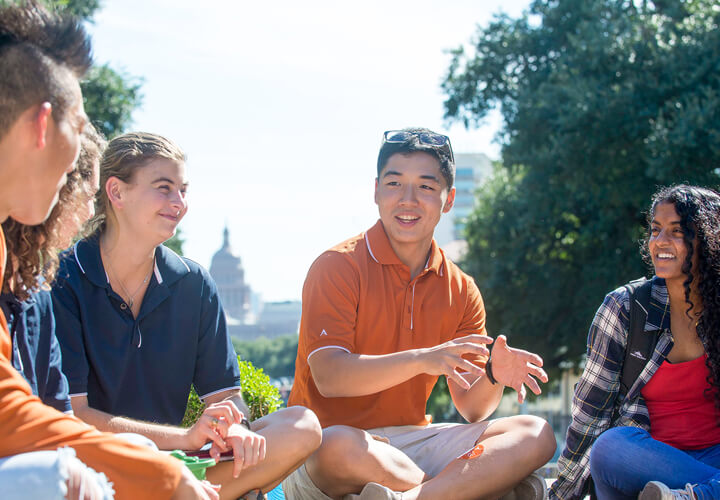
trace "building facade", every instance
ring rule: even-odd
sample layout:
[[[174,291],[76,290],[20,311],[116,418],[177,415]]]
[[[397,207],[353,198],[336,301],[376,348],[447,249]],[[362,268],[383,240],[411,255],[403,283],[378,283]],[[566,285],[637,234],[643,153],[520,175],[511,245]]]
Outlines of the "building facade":
[[[454,205],[450,212],[443,215],[435,231],[435,239],[442,248],[453,248],[460,245],[456,242],[461,242],[465,240],[464,232],[467,219],[475,207],[475,192],[485,179],[489,177],[492,171],[492,163],[488,156],[482,153],[455,154],[456,169],[455,184],[456,192]]]

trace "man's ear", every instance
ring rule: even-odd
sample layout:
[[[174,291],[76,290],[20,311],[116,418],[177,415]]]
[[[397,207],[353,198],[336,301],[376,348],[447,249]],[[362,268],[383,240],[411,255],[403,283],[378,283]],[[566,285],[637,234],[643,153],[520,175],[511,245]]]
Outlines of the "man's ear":
[[[52,109],[52,105],[48,102],[43,102],[39,107],[33,118],[33,122],[34,142],[39,149],[44,149],[47,144],[48,125],[51,119]]]
[[[123,190],[123,182],[116,177],[112,176],[108,178],[104,187],[108,198],[112,206],[122,208],[124,203]]]
[[[446,213],[450,211],[454,204],[456,189],[457,188],[453,187],[449,189],[447,198],[444,205],[443,209],[443,213]]]
[[[376,177],[375,181],[374,198],[375,203],[377,204],[378,200],[377,201],[378,193],[377,195],[379,183],[379,179]]]

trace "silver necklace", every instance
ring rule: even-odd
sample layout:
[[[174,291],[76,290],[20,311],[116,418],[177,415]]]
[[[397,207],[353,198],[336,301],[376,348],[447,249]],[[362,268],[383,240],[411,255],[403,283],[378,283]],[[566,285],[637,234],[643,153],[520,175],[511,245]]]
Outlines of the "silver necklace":
[[[148,273],[134,292],[131,294],[124,285],[122,281],[118,278],[111,266],[108,258],[108,267],[116,281],[119,283],[123,291],[128,298],[126,302],[129,308],[132,309],[134,302],[134,298],[142,288],[149,280],[151,275],[154,267],[154,258],[153,263]]]

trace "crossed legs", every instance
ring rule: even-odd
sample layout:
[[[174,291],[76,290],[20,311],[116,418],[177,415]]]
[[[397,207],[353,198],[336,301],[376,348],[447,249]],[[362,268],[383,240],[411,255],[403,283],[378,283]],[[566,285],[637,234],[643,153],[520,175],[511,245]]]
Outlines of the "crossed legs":
[[[447,498],[461,499],[496,498],[511,490],[513,486],[549,460],[555,451],[556,444],[552,430],[544,420],[531,416],[523,415],[464,425],[477,432],[463,449],[455,450],[454,456],[459,456],[476,444],[482,444],[485,450],[477,458],[467,459],[452,458],[437,474],[428,474],[412,459],[398,448],[374,438],[368,432],[345,426],[335,426],[324,429],[322,446],[306,461],[307,473],[318,488],[331,498],[338,499],[349,493],[358,493],[367,482],[376,482],[396,491],[403,491],[403,500]]]
[[[277,485],[289,474],[303,463],[310,454],[319,447],[321,439],[321,428],[314,413],[304,407],[296,406],[278,411],[252,422],[251,429],[266,438],[266,458],[255,466],[243,470],[237,479],[232,476],[233,462],[223,462],[207,470],[207,478],[212,484],[221,484],[220,499],[235,499],[251,490],[258,489],[267,492]]]

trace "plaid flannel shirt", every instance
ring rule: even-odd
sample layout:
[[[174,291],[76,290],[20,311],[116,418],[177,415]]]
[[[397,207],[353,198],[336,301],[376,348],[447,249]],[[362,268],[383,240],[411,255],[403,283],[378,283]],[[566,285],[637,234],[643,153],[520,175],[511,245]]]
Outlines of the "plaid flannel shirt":
[[[644,331],[662,331],[650,360],[624,398],[619,395],[620,379],[625,353],[629,324],[629,294],[625,288],[621,287],[608,294],[595,315],[588,334],[587,359],[584,371],[575,388],[572,412],[572,421],[567,432],[566,445],[558,461],[558,478],[550,488],[550,498],[562,500],[578,499],[588,493],[590,474],[589,460],[591,447],[597,437],[612,426],[634,426],[649,430],[650,424],[648,410],[640,391],[663,362],[674,344],[670,331],[670,310],[668,294],[664,279],[653,277],[652,282],[650,305]]]

